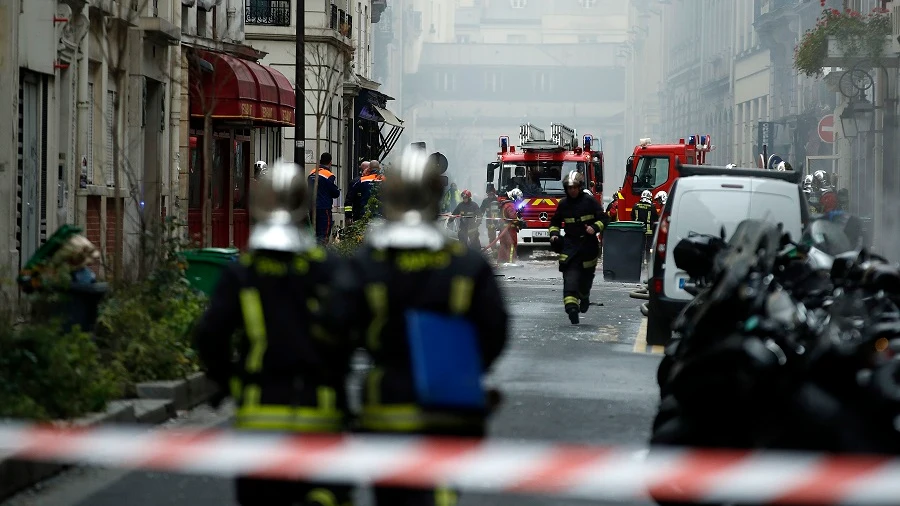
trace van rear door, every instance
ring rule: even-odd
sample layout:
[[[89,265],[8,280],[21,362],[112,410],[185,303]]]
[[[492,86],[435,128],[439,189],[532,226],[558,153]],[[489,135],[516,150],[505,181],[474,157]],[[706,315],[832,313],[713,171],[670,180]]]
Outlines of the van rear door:
[[[724,225],[726,232],[726,238],[730,237],[740,222],[746,219],[750,209],[751,189],[751,182],[749,178],[733,177],[697,176],[678,180],[680,181],[674,201],[667,244],[664,274],[664,293],[667,298],[689,301],[694,297],[684,290],[684,284],[689,278],[687,273],[677,268],[671,253],[680,240],[689,236],[690,232],[718,235]]]
[[[785,231],[789,233],[793,240],[798,241],[802,233],[802,214],[800,194],[797,190],[797,185],[782,181],[753,178],[752,183],[752,194],[750,202],[750,213],[749,218],[764,220],[773,224],[782,223]]]

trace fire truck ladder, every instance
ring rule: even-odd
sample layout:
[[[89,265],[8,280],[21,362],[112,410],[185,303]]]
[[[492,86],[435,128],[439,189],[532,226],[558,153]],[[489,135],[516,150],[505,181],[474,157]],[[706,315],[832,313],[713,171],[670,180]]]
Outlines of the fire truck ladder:
[[[527,123],[520,126],[519,142],[521,146],[527,143],[538,141],[546,141],[545,131],[537,127],[530,123]]]
[[[565,149],[573,149],[576,144],[575,137],[576,139],[576,130],[560,123],[551,123],[551,135],[552,141],[556,143],[559,146]]]

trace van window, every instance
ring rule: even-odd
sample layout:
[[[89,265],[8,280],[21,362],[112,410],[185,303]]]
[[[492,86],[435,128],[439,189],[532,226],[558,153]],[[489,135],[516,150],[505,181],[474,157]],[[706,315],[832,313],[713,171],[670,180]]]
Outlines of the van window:
[[[730,191],[718,189],[702,190],[687,190],[679,194],[675,201],[677,218],[674,222],[675,227],[674,236],[670,235],[670,244],[675,244],[678,240],[688,237],[690,232],[718,235],[723,225],[726,230],[726,240],[731,235],[739,223],[747,218],[749,203],[749,192],[743,191]],[[676,242],[671,242],[675,238]]]
[[[791,194],[757,191],[752,192],[749,219],[761,219],[774,224],[783,223],[784,231],[789,233],[792,239],[796,241],[800,239],[803,227],[800,207]]]
[[[638,165],[635,171],[632,187],[634,195],[639,195],[645,190],[652,190],[666,183],[669,175],[669,159],[667,156],[657,157],[642,156],[639,160]]]

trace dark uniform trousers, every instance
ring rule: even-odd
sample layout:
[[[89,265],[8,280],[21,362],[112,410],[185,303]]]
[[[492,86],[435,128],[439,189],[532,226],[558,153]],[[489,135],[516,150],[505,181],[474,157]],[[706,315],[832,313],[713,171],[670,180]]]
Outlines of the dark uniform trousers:
[[[500,214],[499,209],[499,202],[496,196],[491,197],[489,196],[483,200],[480,210],[484,219],[487,233],[487,239],[489,244],[494,243],[497,238]]]
[[[462,243],[474,248],[481,249],[478,217],[480,210],[478,205],[474,201],[461,202],[451,213],[459,218],[450,218],[459,220],[459,226],[457,234],[458,240]]]
[[[652,244],[653,232],[653,224],[658,221],[658,214],[655,207],[651,203],[639,202],[632,208],[632,217],[633,221],[641,222],[645,224],[645,235],[643,251],[643,260],[649,259],[649,251]]]
[[[317,248],[305,254],[264,254],[245,255],[239,263],[224,272],[206,313],[197,326],[195,337],[198,350],[212,380],[230,391],[238,406],[234,424],[236,429],[257,432],[302,433],[339,433],[345,429],[346,397],[343,384],[349,362],[350,348],[331,338],[321,323],[321,307],[324,303],[335,262],[323,249]],[[351,504],[351,487],[302,482],[278,481],[241,477],[236,482],[237,502],[243,506],[345,506]],[[232,334],[240,332],[239,361],[232,366]]]
[[[385,250],[366,247],[358,253],[338,278],[334,295],[339,303],[329,304],[333,312],[330,322],[344,322],[373,358],[374,366],[367,378],[363,393],[363,405],[359,421],[360,430],[364,432],[480,437],[484,436],[487,413],[448,409],[438,409],[420,404],[414,382],[412,361],[407,334],[405,316],[407,310],[418,309],[466,318],[475,327],[481,350],[482,365],[486,371],[499,355],[506,343],[508,315],[492,270],[480,252],[470,249],[459,243],[452,243],[439,250]],[[375,495],[377,506],[454,506],[458,495],[447,488],[420,490],[392,487],[375,487]]]
[[[597,234],[604,230],[604,210],[596,200],[584,194],[575,199],[568,197],[561,201],[551,220],[549,230],[551,237],[559,235],[562,242],[559,258],[559,269],[563,274],[564,285],[563,292],[564,305],[567,312],[577,307],[582,312],[586,312],[590,299],[590,292],[593,284],[599,253],[599,244],[595,235],[586,233],[587,226],[591,226]],[[565,231],[565,235],[561,236],[561,229]]]

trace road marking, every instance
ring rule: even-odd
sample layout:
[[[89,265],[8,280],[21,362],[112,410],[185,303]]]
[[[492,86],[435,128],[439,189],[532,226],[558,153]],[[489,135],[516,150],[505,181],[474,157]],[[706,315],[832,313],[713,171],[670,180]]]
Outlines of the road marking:
[[[633,353],[662,355],[666,349],[661,345],[648,345],[646,340],[647,332],[647,317],[641,319],[641,321],[639,329],[635,338],[635,343],[633,349]]]

